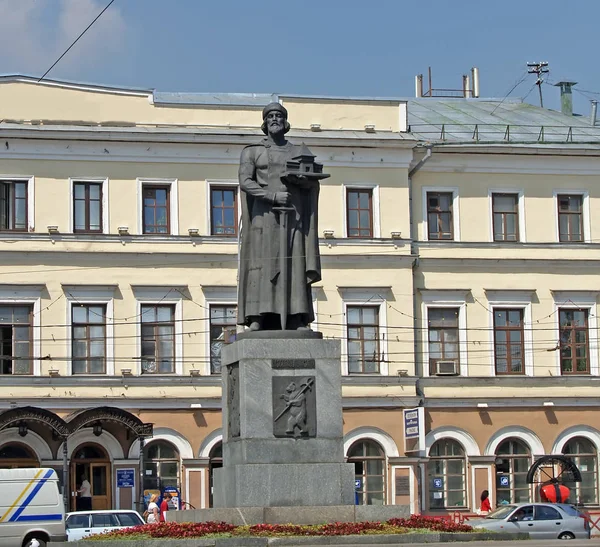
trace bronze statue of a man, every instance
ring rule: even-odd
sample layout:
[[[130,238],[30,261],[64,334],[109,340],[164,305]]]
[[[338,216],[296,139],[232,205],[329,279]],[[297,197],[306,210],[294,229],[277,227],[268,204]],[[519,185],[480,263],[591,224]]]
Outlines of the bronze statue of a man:
[[[264,108],[262,130],[267,136],[261,142],[244,147],[241,155],[239,172],[242,212],[241,245],[239,260],[238,291],[238,324],[245,325],[252,330],[271,330],[290,329],[306,329],[314,319],[311,285],[321,279],[317,220],[319,187],[318,180],[305,182],[305,177],[289,175],[288,169],[291,161],[309,150],[294,145],[284,138],[290,127],[287,118],[287,111],[280,103],[271,103]],[[285,257],[281,256],[280,225],[283,215],[278,209],[286,206],[287,236]],[[286,319],[281,321],[282,298],[285,298]]]

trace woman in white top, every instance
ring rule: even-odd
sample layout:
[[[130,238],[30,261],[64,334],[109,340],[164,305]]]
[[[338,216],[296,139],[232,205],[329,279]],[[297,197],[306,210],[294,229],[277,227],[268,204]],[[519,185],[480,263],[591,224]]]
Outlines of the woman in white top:
[[[155,494],[153,494],[150,499],[150,501],[147,510],[148,512],[147,523],[155,523],[159,522],[159,508],[156,502],[158,500],[158,496]]]

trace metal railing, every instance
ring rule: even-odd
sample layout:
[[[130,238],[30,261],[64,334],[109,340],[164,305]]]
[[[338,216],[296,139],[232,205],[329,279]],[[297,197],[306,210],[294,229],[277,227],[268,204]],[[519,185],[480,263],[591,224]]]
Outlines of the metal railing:
[[[431,136],[431,139],[445,141],[450,140],[454,141],[493,142],[571,143],[600,143],[600,128],[578,126],[509,124],[465,124],[453,123],[435,124],[419,123],[409,125],[408,131],[423,136]]]

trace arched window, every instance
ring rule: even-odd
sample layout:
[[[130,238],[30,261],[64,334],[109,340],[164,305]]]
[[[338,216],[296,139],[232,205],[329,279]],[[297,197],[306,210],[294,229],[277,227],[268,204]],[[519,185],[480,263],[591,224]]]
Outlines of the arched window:
[[[430,509],[466,507],[466,462],[464,450],[460,443],[452,439],[446,438],[435,442],[430,449],[428,467],[429,489],[429,505]]]
[[[39,467],[39,461],[31,449],[24,445],[17,443],[10,443],[0,447],[0,468],[3,469],[20,468],[35,467]]]
[[[348,452],[348,462],[354,464],[355,468],[355,479],[356,503],[362,505],[383,505],[386,503],[385,486],[385,474],[386,464],[384,451],[379,444],[373,441],[360,441],[351,446]]]
[[[162,490],[168,486],[179,488],[180,462],[180,457],[179,453],[171,443],[161,440],[157,440],[149,443],[144,449],[144,490]]]
[[[592,442],[585,438],[581,437],[575,437],[568,441],[563,448],[563,454],[571,456],[571,458],[580,471],[583,482],[568,484],[571,491],[570,501],[585,504],[596,505],[598,500],[597,453],[596,449]]]
[[[527,502],[531,502],[531,489],[526,479],[529,468],[532,463],[530,451],[528,447],[521,441],[516,439],[510,439],[501,443],[496,450],[496,458],[495,462],[496,474],[496,496],[497,504]]]
[[[209,507],[213,507],[213,499],[214,477],[214,470],[223,466],[223,456],[222,443],[218,442],[211,450],[209,456],[209,467],[208,471],[209,475]]]

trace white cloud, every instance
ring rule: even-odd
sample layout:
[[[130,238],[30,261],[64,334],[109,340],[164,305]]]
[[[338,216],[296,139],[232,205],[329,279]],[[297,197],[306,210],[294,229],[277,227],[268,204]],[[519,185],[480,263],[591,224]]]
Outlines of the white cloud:
[[[0,73],[17,73],[41,76],[91,22],[106,5],[107,0],[0,0]],[[47,77],[52,78],[54,71],[76,75],[77,69],[108,61],[121,51],[125,44],[126,32],[126,25],[123,17],[115,2],[75,45]]]

